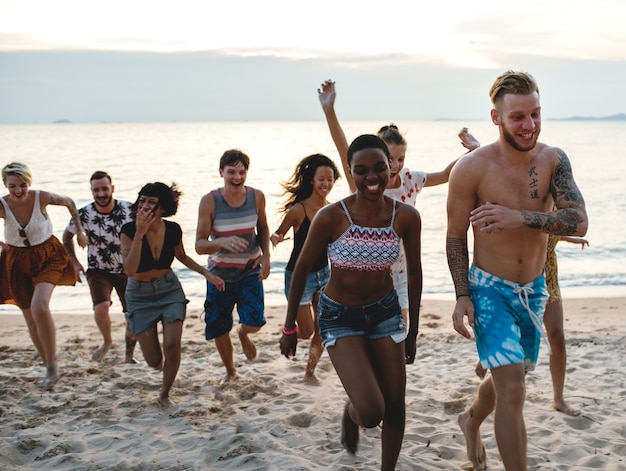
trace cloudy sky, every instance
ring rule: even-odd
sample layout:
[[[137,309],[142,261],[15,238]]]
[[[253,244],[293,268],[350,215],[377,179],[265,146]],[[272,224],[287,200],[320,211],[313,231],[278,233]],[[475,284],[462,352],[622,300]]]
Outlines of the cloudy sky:
[[[388,2],[364,0],[336,0],[330,3],[287,0],[176,0],[0,0],[0,123],[47,123],[61,118],[77,122],[275,120],[321,120],[316,88],[328,77],[337,81],[339,114],[343,120],[428,120],[440,118],[486,119],[490,108],[487,92],[492,80],[505,69],[527,70],[539,81],[545,119],[575,116],[606,116],[626,112],[626,26],[626,3],[622,0],[528,0],[524,2],[438,0],[428,3],[411,0]]]

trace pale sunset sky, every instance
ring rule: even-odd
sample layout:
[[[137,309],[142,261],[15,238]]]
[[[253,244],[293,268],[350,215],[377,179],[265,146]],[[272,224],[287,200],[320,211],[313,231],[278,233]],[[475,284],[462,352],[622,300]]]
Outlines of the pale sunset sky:
[[[622,0],[531,0],[519,3],[487,0],[418,2],[414,0],[381,1],[351,0],[333,2],[233,0],[217,2],[210,0],[0,0],[0,123],[48,123],[61,118],[76,122],[288,120],[322,120],[316,89],[326,78],[337,81],[337,110],[343,120],[378,120],[487,119],[490,106],[487,92],[495,76],[508,69],[529,71],[539,81],[544,119],[577,116],[607,116],[626,112],[626,26],[626,2]]]

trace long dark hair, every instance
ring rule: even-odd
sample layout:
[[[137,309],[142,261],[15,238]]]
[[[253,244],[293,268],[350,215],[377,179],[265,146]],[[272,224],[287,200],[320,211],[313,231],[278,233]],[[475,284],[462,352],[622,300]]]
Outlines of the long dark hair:
[[[328,157],[322,154],[313,154],[302,159],[297,165],[293,173],[287,182],[281,184],[284,190],[283,195],[289,195],[285,203],[279,211],[285,212],[295,204],[311,196],[313,192],[313,180],[316,172],[319,167],[328,167],[332,168],[334,181],[340,178],[340,174],[335,163]]]

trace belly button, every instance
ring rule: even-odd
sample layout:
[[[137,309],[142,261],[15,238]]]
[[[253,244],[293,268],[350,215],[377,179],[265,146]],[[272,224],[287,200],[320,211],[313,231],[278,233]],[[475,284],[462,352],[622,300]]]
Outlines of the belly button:
[[[523,263],[523,259],[518,259],[518,263],[521,264]]]

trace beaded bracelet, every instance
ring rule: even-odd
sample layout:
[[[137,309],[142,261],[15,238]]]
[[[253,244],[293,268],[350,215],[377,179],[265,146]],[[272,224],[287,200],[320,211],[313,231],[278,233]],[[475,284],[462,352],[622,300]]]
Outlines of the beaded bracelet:
[[[289,330],[286,330],[284,326],[282,330],[283,335],[290,336],[296,334],[298,330],[297,325],[295,325],[293,329]]]

